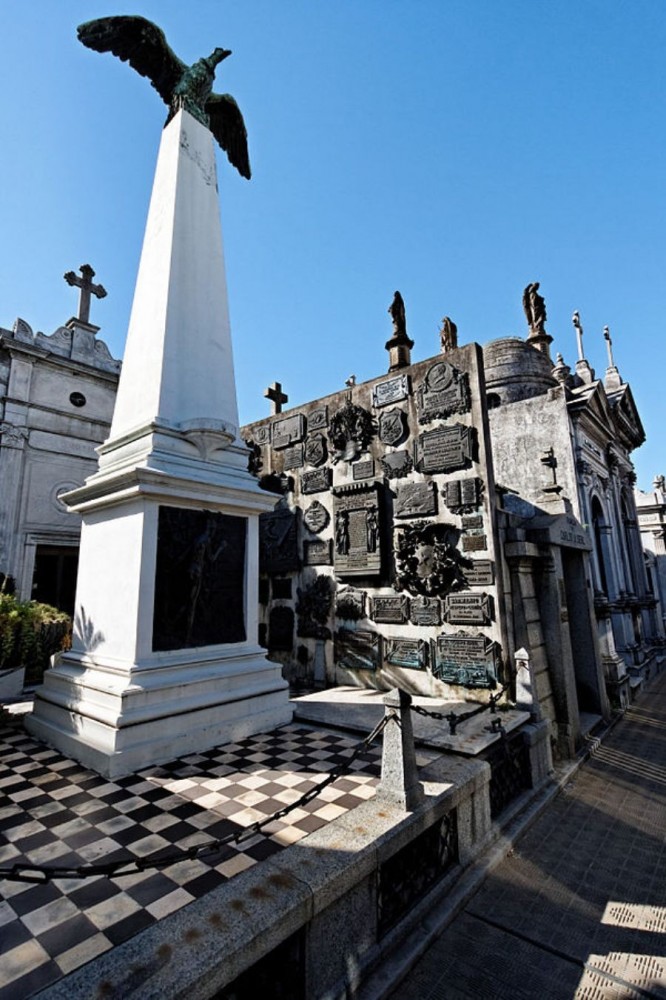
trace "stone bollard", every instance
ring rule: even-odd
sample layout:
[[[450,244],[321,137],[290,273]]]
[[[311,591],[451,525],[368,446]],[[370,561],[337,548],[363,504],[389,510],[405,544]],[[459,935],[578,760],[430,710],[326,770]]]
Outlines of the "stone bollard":
[[[541,708],[538,699],[534,669],[530,656],[524,647],[515,652],[516,674],[516,707],[531,714],[532,720],[536,721],[541,720],[542,716]]]
[[[383,699],[385,706],[385,715],[396,714],[398,718],[388,723],[383,734],[381,780],[377,790],[377,798],[390,802],[407,811],[414,810],[424,798],[423,789],[418,779],[411,713],[411,696],[403,691],[397,689],[389,692]]]

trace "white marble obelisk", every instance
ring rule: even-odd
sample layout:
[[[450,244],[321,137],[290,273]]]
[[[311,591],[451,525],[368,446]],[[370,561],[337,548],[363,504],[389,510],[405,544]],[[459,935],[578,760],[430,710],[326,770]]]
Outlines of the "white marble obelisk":
[[[107,776],[124,774],[177,756],[273,728],[291,719],[287,688],[278,665],[269,662],[257,641],[258,565],[258,515],[273,508],[275,498],[263,492],[247,471],[247,450],[240,440],[220,223],[214,146],[211,132],[181,109],[163,132],[110,438],[100,448],[99,471],[65,499],[83,517],[73,647],[46,675],[26,724],[32,733]]]

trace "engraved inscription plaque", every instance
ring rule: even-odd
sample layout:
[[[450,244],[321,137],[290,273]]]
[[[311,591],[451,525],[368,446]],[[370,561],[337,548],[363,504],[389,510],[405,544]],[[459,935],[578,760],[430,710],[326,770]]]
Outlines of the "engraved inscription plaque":
[[[452,512],[460,514],[468,514],[477,509],[481,501],[481,480],[477,478],[455,480],[447,482],[443,488],[443,493],[445,504]]]
[[[473,440],[473,428],[460,424],[455,424],[450,426],[438,427],[430,431],[425,431],[419,436],[415,446],[415,457],[418,470],[425,473],[449,472],[466,466],[472,462]]]
[[[303,445],[299,443],[288,447],[284,451],[284,471],[303,467],[304,461]]]
[[[329,490],[332,482],[332,470],[327,467],[319,469],[303,472],[300,477],[301,491],[304,494],[312,494]]]
[[[303,514],[303,521],[307,529],[313,533],[318,534],[327,527],[330,521],[330,515],[327,509],[319,501],[315,500],[312,503]]]
[[[425,626],[431,626],[440,625],[442,621],[440,600],[436,597],[418,597],[410,599],[410,617],[411,621],[414,625]]]
[[[451,624],[471,624],[484,625],[490,623],[493,616],[492,597],[485,593],[466,593],[448,594],[445,600],[445,609],[444,616],[446,621]]]
[[[409,377],[406,375],[399,375],[376,385],[373,389],[373,405],[378,408],[401,401],[409,396]]]
[[[344,620],[356,621],[365,617],[366,592],[350,587],[344,587],[337,590],[336,605],[336,616]]]
[[[308,416],[308,424],[310,431],[320,430],[326,428],[328,425],[328,407],[324,405],[312,410]]]
[[[492,586],[494,583],[494,564],[492,560],[482,559],[472,560],[470,565],[463,570],[465,579],[468,585],[473,586]]]
[[[487,540],[485,534],[475,534],[473,535],[463,535],[462,540],[462,545],[463,551],[482,551],[487,549]]]
[[[484,523],[482,514],[475,514],[473,515],[467,515],[462,517],[462,526],[463,530],[467,530],[471,529],[474,530],[483,528]]]
[[[460,634],[449,636],[439,636],[436,641],[434,652],[433,675],[444,682],[474,688],[496,688],[500,648],[497,644],[483,635],[476,636]]]
[[[426,670],[429,650],[427,641],[416,639],[390,637],[384,640],[384,656],[383,661],[385,666],[392,666],[411,669]]]
[[[379,523],[380,509],[377,484],[352,483],[334,488],[334,510],[335,564],[336,572],[341,576],[351,576],[378,575],[381,569],[380,527]]]
[[[411,471],[413,467],[413,461],[408,451],[404,450],[386,454],[381,458],[381,464],[385,475],[389,479],[406,477]]]
[[[395,446],[401,443],[407,435],[408,429],[406,414],[398,408],[393,408],[382,413],[379,418],[378,431],[378,435],[381,442],[390,446]]]
[[[460,371],[446,361],[439,361],[427,371],[422,384],[416,394],[420,423],[426,423],[436,418],[445,418],[453,414],[467,412],[471,406],[471,400],[468,375]]]
[[[304,541],[304,564],[307,566],[320,565],[330,565],[332,562],[332,540],[318,540],[314,541]]]
[[[436,486],[434,482],[411,482],[398,485],[397,496],[394,508],[395,518],[402,518],[434,515],[437,511],[437,501]]]
[[[321,465],[326,461],[327,455],[327,445],[325,437],[320,434],[310,434],[306,442],[304,454],[305,460],[308,464],[317,467]]]
[[[267,423],[256,427],[254,431],[254,440],[257,445],[262,446],[270,444],[271,438],[271,429],[270,424]]]
[[[391,595],[383,596],[379,595],[372,598],[371,605],[372,610],[371,617],[376,621],[382,623],[402,624],[409,620],[409,598],[404,595]]]
[[[259,518],[259,554],[260,572],[271,575],[287,573],[299,569],[297,538],[297,527],[296,516],[289,509],[279,508],[278,510],[261,514]]]
[[[380,664],[381,650],[381,637],[376,633],[364,630],[355,631],[341,627],[335,634],[334,655],[336,664],[350,670],[377,670]]]
[[[245,570],[247,519],[215,512],[160,506],[158,514],[157,554],[156,561],[152,644],[154,652],[245,641],[244,582]]]
[[[353,477],[355,481],[363,480],[373,478],[375,473],[375,464],[373,459],[368,459],[355,462],[352,467]]]
[[[293,444],[303,441],[305,437],[306,427],[305,417],[301,414],[295,414],[274,421],[272,427],[273,447],[278,450],[285,448]]]

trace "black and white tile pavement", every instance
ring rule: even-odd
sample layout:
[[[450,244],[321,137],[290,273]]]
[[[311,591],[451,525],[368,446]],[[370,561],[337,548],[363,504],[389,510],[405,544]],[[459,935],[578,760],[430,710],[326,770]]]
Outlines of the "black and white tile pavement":
[[[189,847],[245,828],[294,802],[338,764],[350,757],[357,740],[334,732],[292,725],[110,781],[29,737],[17,718],[0,712],[0,869],[21,861],[39,865],[70,866],[142,857],[162,849]],[[215,855],[181,861],[166,868],[111,878],[57,879],[37,885],[5,879],[0,882],[0,1000],[22,1000],[253,865],[316,830],[374,795],[379,776],[380,750],[378,745],[359,757],[348,772],[311,801],[268,825],[265,831]],[[425,753],[421,764],[433,757]]]

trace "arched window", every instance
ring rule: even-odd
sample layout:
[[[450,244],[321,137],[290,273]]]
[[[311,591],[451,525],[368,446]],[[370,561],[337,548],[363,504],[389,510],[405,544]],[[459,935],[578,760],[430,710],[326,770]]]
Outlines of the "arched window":
[[[601,589],[604,594],[608,594],[608,586],[606,569],[604,555],[604,541],[602,535],[602,530],[606,525],[602,507],[599,500],[595,495],[591,502],[591,510],[593,534],[599,574],[599,581]]]

